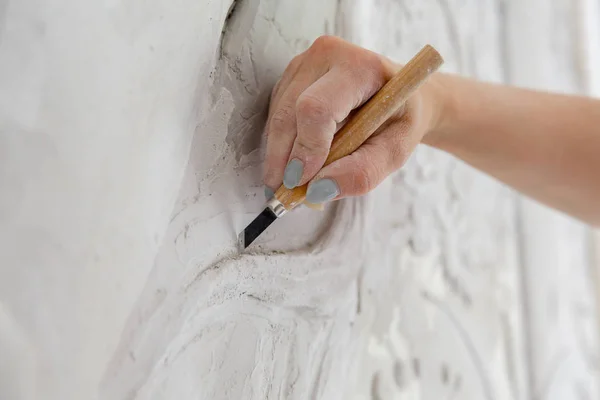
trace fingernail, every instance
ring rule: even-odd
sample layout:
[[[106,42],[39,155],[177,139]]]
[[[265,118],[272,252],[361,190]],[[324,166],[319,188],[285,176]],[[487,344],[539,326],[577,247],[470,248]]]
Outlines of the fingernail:
[[[285,169],[284,174],[283,183],[287,189],[292,189],[298,185],[302,177],[303,171],[303,164],[300,160],[296,159],[291,159]]]
[[[322,179],[311,183],[308,188],[306,199],[308,202],[316,204],[319,203],[323,203],[331,200],[338,196],[340,192],[338,186],[334,180],[330,179]]]
[[[267,187],[265,187],[264,190],[264,194],[266,199],[269,200],[274,196],[274,192],[271,188]]]

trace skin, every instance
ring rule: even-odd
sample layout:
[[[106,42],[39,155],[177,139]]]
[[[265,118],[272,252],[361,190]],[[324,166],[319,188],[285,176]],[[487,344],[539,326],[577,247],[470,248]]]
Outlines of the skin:
[[[333,179],[340,193],[333,199],[366,194],[405,163],[418,144],[423,143],[448,152],[529,196],[593,225],[600,226],[600,101],[584,97],[560,95],[484,83],[437,72],[411,97],[402,110],[352,154],[322,168],[335,133],[354,109],[366,102],[401,67],[384,57],[346,42],[338,37],[320,37],[307,51],[293,59],[273,91],[266,129],[267,141],[264,182],[267,188],[276,189],[282,184],[286,166],[291,159],[299,160],[304,167],[299,186],[309,182],[309,187],[321,178]]]

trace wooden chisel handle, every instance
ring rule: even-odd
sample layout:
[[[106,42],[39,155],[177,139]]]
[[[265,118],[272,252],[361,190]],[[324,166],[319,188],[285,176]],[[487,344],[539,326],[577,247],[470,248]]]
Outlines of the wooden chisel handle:
[[[325,166],[355,151],[382,125],[397,112],[405,102],[427,78],[443,64],[443,58],[431,45],[426,45],[366,103],[355,114],[340,130],[334,137],[329,154],[325,162]],[[300,204],[305,200],[308,184],[291,189],[287,189],[283,184],[276,192],[275,196],[288,211]]]

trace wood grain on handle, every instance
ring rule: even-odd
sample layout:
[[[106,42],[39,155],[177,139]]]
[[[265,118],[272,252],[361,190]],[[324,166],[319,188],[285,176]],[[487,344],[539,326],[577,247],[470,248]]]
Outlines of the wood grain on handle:
[[[396,113],[405,102],[427,78],[439,68],[443,62],[441,55],[430,45],[426,45],[366,103],[355,114],[340,130],[334,137],[329,154],[324,165],[328,165],[337,160],[355,151],[384,123]],[[288,211],[305,201],[308,184],[291,189],[287,189],[283,184],[274,195],[284,206]]]

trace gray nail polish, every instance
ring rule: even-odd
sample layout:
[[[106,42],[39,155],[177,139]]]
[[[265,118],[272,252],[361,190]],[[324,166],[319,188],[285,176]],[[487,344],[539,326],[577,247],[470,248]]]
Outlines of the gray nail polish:
[[[298,185],[302,177],[303,173],[303,164],[300,160],[296,159],[291,159],[285,169],[284,174],[283,183],[287,189],[292,189]]]
[[[265,187],[264,190],[264,194],[266,199],[269,200],[274,196],[274,192],[271,188],[267,187]]]
[[[338,196],[340,192],[338,186],[334,180],[330,179],[322,179],[311,183],[308,188],[306,199],[309,202],[314,204],[323,203],[331,200]]]

